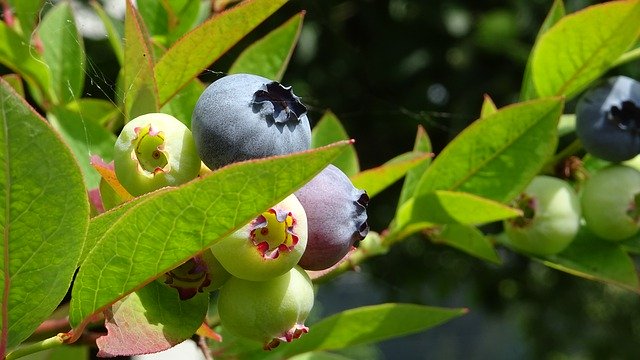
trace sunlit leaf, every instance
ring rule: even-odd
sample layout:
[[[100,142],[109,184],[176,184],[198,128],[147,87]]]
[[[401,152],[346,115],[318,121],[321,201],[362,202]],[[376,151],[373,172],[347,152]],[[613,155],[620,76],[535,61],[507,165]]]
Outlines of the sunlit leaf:
[[[158,86],[160,104],[164,104],[176,93],[192,79],[198,75],[247,34],[284,4],[288,0],[250,0],[217,15],[202,24],[177,41],[158,61],[155,67],[155,75]]]
[[[0,309],[0,358],[4,358],[7,349],[13,348],[30,335],[55,309],[66,293],[75,270],[87,228],[89,213],[89,205],[80,170],[71,153],[54,131],[6,82],[0,80],[0,119],[2,123],[0,134],[0,142],[2,197],[1,225],[4,236],[0,245],[2,257],[0,276],[2,305]]]
[[[70,320],[75,328],[90,316],[182,263],[197,253],[210,246],[219,238],[241,227],[262,211],[281,200],[304,184],[328,164],[344,149],[348,141],[319,149],[284,156],[237,163],[219,169],[206,176],[176,188],[165,188],[136,199],[92,219],[87,242],[94,245],[82,264],[75,280],[71,303]]]
[[[414,152],[410,152],[397,157],[380,166],[362,171],[350,177],[355,187],[366,190],[369,197],[373,197],[399,180],[410,170],[429,160],[432,156],[428,154]]]
[[[474,225],[456,224],[448,224],[439,229],[430,232],[430,238],[433,242],[445,244],[484,260],[499,264],[501,261],[491,241],[478,229]]]
[[[592,82],[608,71],[614,62],[637,41],[640,33],[640,1],[634,0],[613,1],[591,6],[562,18],[539,38],[532,55],[531,73],[536,92],[541,97],[562,95],[570,98],[580,92]]]
[[[337,141],[350,139],[346,131],[338,118],[332,112],[327,111],[312,129],[312,138],[311,147],[315,148],[330,144]],[[355,148],[352,143],[347,150],[334,160],[333,164],[349,176],[357,174],[360,170],[359,161]]]
[[[431,163],[431,156],[423,162],[408,171],[406,175],[398,202],[398,209],[413,196],[416,187],[423,174]],[[414,143],[413,152],[427,154],[431,154],[432,150],[431,142],[425,129],[420,125],[417,130],[416,137]]]
[[[277,81],[281,80],[298,40],[302,26],[304,11],[293,17],[261,39],[259,39],[241,53],[236,59],[227,73],[246,73],[258,75]]]

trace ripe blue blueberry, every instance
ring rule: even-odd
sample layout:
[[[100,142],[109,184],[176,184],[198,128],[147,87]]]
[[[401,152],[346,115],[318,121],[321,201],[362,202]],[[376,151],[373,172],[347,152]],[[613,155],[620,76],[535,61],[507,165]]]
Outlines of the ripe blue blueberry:
[[[226,76],[212,83],[201,95],[195,107],[192,117],[192,131],[198,152],[203,162],[212,170],[234,162],[285,154],[310,149],[311,133],[305,107],[298,96],[294,95],[290,87],[286,87],[277,82],[256,75],[246,74],[235,74]]]
[[[630,78],[622,76],[616,76],[608,79],[604,82],[586,92],[579,100],[576,107],[576,132],[586,151],[601,159],[613,162],[629,160],[640,153],[640,83]]]
[[[332,266],[345,256],[351,248],[368,234],[369,229],[366,210],[369,200],[365,191],[355,188],[348,177],[339,169],[333,165],[329,165],[308,183],[296,192],[296,196],[304,208],[307,216],[308,236],[306,249],[298,264],[303,268],[309,270],[323,270]]]

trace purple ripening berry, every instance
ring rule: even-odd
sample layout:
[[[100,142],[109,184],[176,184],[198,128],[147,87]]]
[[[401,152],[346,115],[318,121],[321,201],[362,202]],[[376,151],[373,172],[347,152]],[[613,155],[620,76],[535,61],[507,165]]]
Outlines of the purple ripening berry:
[[[342,259],[356,243],[365,238],[369,230],[366,210],[369,200],[365,191],[355,188],[349,178],[339,169],[333,165],[329,165],[308,183],[296,192],[296,196],[305,209],[307,215],[308,231],[307,247],[299,263],[302,268],[309,270],[323,270],[332,266]]]

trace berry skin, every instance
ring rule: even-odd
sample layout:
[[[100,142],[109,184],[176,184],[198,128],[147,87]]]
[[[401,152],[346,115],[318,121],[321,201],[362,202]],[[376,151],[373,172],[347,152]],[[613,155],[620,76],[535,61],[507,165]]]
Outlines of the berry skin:
[[[369,199],[365,191],[355,188],[348,177],[338,168],[333,165],[329,165],[304,186],[295,193],[306,211],[309,230],[309,236],[306,250],[299,263],[302,268],[309,270],[323,270],[332,266],[342,259],[356,243],[365,238],[369,231],[366,209],[368,205]]]
[[[576,132],[586,151],[599,158],[612,162],[619,162],[630,159],[640,153],[640,83],[630,78],[622,76],[617,76],[608,79],[604,82],[586,92],[579,100],[576,106]]]
[[[581,200],[583,215],[588,229],[601,238],[614,241],[623,240],[636,234],[640,228],[640,216],[637,203],[640,192],[640,171],[623,165],[614,165],[600,170],[591,176],[584,184],[581,195]]]
[[[536,255],[550,255],[558,253],[565,249],[573,240],[578,232],[580,225],[581,213],[579,197],[575,191],[567,182],[550,176],[536,176],[517,200],[518,204],[524,212],[523,216],[513,219],[506,220],[504,224],[509,243],[516,249]]]
[[[137,117],[126,124],[116,140],[114,154],[114,165],[116,175],[119,181],[130,194],[137,196],[167,186],[175,186],[188,182],[196,177],[201,165],[191,133],[185,125],[175,118],[169,115],[160,113],[151,113]]]
[[[260,215],[243,227],[227,237],[221,239],[210,248],[225,269],[234,276],[247,280],[260,281],[269,279],[284,274],[294,267],[302,256],[307,244],[307,220],[305,210],[294,194],[288,197]]]
[[[290,88],[260,76],[248,74],[236,74],[223,77],[207,87],[197,102],[192,117],[192,129],[197,149],[202,160],[209,168],[214,169],[239,161],[285,154],[309,149],[311,144],[311,133],[305,107]]]
[[[296,266],[287,273],[268,280],[255,282],[232,277],[219,291],[218,304],[218,310],[221,322],[230,332],[238,336],[262,342],[265,350],[270,350],[279,345],[281,341],[290,342],[308,331],[304,323],[313,306],[314,300],[313,286],[309,277],[305,271]]]

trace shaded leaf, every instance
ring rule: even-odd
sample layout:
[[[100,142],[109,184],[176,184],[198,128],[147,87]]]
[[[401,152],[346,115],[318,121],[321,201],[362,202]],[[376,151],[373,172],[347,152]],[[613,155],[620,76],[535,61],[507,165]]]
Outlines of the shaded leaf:
[[[173,97],[160,109],[162,113],[170,114],[185,124],[189,128],[191,128],[191,122],[192,114],[198,99],[205,89],[205,85],[198,79],[193,79]]]
[[[1,226],[4,236],[0,248],[2,262],[0,276],[2,305],[0,315],[0,358],[4,358],[7,349],[13,348],[29,336],[55,309],[66,293],[75,270],[87,228],[89,213],[89,205],[81,173],[70,151],[49,126],[6,82],[0,80],[0,119],[2,123],[0,134],[0,153],[2,166],[0,175],[2,204]]]
[[[284,198],[312,178],[343,150],[349,142],[343,142],[331,146],[290,155],[236,163],[217,170],[208,175],[176,188],[165,188],[135,199],[92,219],[87,239],[87,244],[95,244],[82,264],[75,280],[71,303],[70,320],[73,326],[82,328],[88,317],[182,263],[195,254],[212,245],[218,239],[241,227],[258,214]]]
[[[457,224],[448,224],[437,230],[430,231],[430,239],[434,242],[448,245],[471,255],[493,263],[500,264],[501,260],[498,255],[493,245],[492,241],[487,238],[484,234],[473,225]]]
[[[380,166],[360,172],[352,176],[351,179],[355,187],[366,190],[369,197],[373,197],[402,178],[408,171],[417,166],[430,159],[432,155],[422,153],[410,152],[398,156],[395,158]]]
[[[125,122],[140,115],[148,113],[157,112],[159,108],[158,95],[153,68],[153,55],[151,51],[148,34],[138,13],[129,0],[127,0],[125,20],[125,38],[124,57],[125,61],[124,68],[124,98]]]
[[[633,261],[619,244],[601,239],[590,233],[582,227],[575,240],[562,253],[540,260],[547,266],[584,278],[617,285],[636,292],[640,294],[640,285]]]
[[[40,13],[44,0],[8,0],[8,2],[11,7],[14,16],[18,19],[21,31],[22,31],[23,37],[28,38],[31,34],[40,15]]]
[[[50,10],[46,14],[38,26],[38,35],[42,42],[42,58],[50,70],[52,90],[56,97],[55,104],[64,104],[81,97],[84,84],[86,58],[82,38],[78,32],[70,2],[60,2]]]
[[[15,74],[8,74],[2,76],[3,80],[7,82],[19,96],[24,98],[25,96],[25,92],[21,77],[19,75]]]
[[[312,129],[312,135],[311,148],[317,148],[337,141],[350,139],[346,131],[337,117],[331,111],[327,111]],[[358,173],[360,169],[358,157],[354,146],[351,144],[348,149],[339,156],[333,163],[336,167],[340,168],[347,176],[352,176]]]
[[[284,4],[288,0],[250,0],[213,17],[188,33],[174,44],[158,61],[155,67],[155,75],[158,86],[160,104],[164,104],[185,85],[199,74],[259,24]]]
[[[115,21],[107,14],[98,1],[91,1],[90,4],[96,12],[103,24],[107,33],[107,37],[116,58],[121,67],[124,65],[124,48],[123,44],[124,28],[123,24]]]
[[[154,281],[136,292],[132,293],[105,310],[105,326],[108,330],[108,334],[97,339],[96,344],[99,349],[98,356],[105,357],[138,355],[166,350],[191,337],[201,325],[207,312],[209,301],[208,293],[201,293],[188,300],[180,300],[175,290]]]
[[[367,344],[424,331],[465,314],[466,309],[451,309],[431,307],[411,304],[400,304],[388,303],[384,304],[356,308],[345,311],[326,318],[310,326],[310,332],[293,342],[281,347],[282,354],[289,356],[317,350],[335,350],[361,344]]]
[[[302,26],[304,12],[301,12],[248,47],[237,57],[228,72],[229,74],[240,73],[246,73],[258,75],[277,81],[281,80],[298,40]]]
[[[554,153],[557,142],[557,125],[564,102],[559,98],[547,98],[512,105],[502,108],[495,113],[474,122],[449,143],[435,159],[423,175],[416,189],[416,203],[420,203],[419,197],[426,196],[436,190],[448,190],[466,192],[502,202],[508,201],[518,195],[521,191],[540,170],[548,158]]]
[[[430,156],[423,162],[408,171],[405,178],[398,203],[398,211],[402,205],[413,196],[416,187],[420,179],[432,161]],[[427,154],[432,154],[432,149],[431,142],[426,131],[422,126],[418,126],[416,137],[414,143],[413,152]]]
[[[583,90],[592,82],[608,71],[614,62],[637,41],[640,33],[640,1],[613,1],[591,6],[562,18],[540,37],[533,51],[531,69],[532,78],[537,94],[542,97],[546,96],[563,95],[570,98]]]

